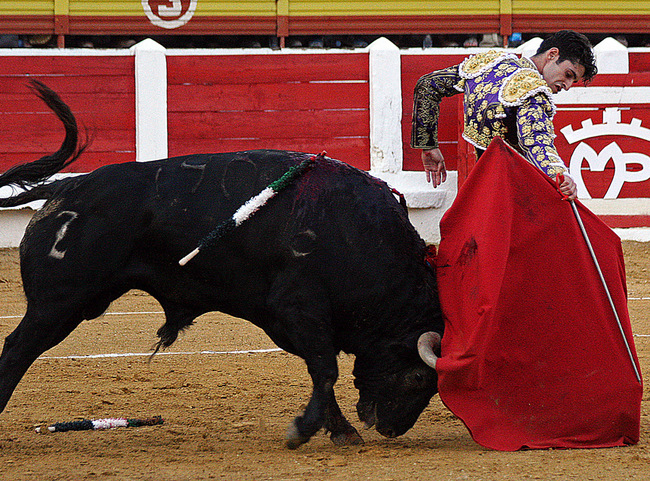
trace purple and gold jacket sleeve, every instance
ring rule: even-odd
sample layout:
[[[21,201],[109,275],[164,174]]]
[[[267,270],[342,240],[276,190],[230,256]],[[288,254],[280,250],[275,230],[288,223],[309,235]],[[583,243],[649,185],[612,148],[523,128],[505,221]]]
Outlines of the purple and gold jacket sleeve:
[[[432,149],[438,147],[438,124],[441,98],[452,96],[461,92],[457,86],[461,79],[458,73],[458,65],[432,72],[421,77],[417,82],[414,93],[414,103],[412,119],[411,147],[418,149]]]
[[[566,175],[568,170],[559,155],[554,145],[555,136],[553,122],[554,108],[547,95],[539,93],[526,99],[516,111],[516,124],[519,147],[526,159],[553,179],[559,174]]]

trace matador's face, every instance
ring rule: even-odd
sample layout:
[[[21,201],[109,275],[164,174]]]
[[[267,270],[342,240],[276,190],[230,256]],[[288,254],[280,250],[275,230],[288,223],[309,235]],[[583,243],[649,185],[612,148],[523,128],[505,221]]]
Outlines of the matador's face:
[[[541,70],[541,74],[553,93],[557,93],[563,90],[569,90],[572,86],[583,78],[586,68],[582,65],[574,63],[568,60],[559,61],[559,50],[555,47],[548,50],[545,54],[543,66]]]

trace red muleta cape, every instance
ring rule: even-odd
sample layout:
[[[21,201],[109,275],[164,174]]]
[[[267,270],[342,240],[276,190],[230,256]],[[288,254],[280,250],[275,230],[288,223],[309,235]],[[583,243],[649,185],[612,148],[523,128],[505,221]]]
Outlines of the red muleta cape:
[[[438,368],[440,398],[465,424],[476,442],[492,449],[510,451],[525,448],[585,448],[618,446],[638,443],[642,386],[637,380],[631,360],[599,276],[569,202],[562,200],[553,181],[500,140],[495,139],[468,176],[454,203],[441,220],[441,241],[436,262],[441,304],[446,322]],[[610,291],[638,369],[638,363],[629,319],[623,255],[619,237],[580,203],[576,203]]]

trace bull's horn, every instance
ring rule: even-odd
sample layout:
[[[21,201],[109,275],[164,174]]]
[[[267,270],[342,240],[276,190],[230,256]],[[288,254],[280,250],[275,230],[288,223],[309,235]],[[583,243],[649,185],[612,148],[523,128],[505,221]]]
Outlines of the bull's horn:
[[[422,334],[419,338],[417,344],[418,352],[421,358],[426,364],[434,369],[436,369],[438,358],[434,351],[439,350],[441,343],[441,337],[438,333],[431,331]]]

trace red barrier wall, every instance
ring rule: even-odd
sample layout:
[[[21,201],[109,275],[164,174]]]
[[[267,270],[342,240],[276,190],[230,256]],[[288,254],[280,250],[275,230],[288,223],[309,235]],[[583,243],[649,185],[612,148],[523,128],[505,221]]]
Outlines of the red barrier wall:
[[[370,169],[369,144],[369,77],[368,54],[353,54],[231,55],[225,56],[171,56],[167,57],[168,73],[169,156],[201,152],[218,152],[265,148],[301,151],[317,153],[325,149],[331,157],[342,159],[359,168],[366,170]]]
[[[255,55],[191,55],[178,50],[167,54],[169,155],[265,148],[318,152],[326,150],[330,156],[342,159],[364,170],[370,170],[369,53],[275,53]],[[0,55],[0,143],[0,171],[55,151],[63,138],[62,126],[26,86],[30,77],[38,78],[56,90],[75,112],[82,130],[87,129],[94,140],[89,150],[70,170],[89,171],[101,165],[135,160],[135,71],[133,55],[79,55],[72,52],[68,55]],[[650,103],[647,94],[650,89],[650,54],[630,51],[630,75],[599,75],[586,90],[614,92],[621,88],[627,93],[625,102],[616,94],[594,102],[559,103],[555,120],[558,150],[566,163],[578,162],[574,172],[594,198],[650,198]],[[460,62],[465,54],[434,55],[409,53],[401,55],[404,170],[421,170],[419,151],[409,148],[413,89],[418,78],[425,73]],[[443,100],[440,121],[440,143],[450,171],[464,165],[459,159],[459,107],[458,97]]]

